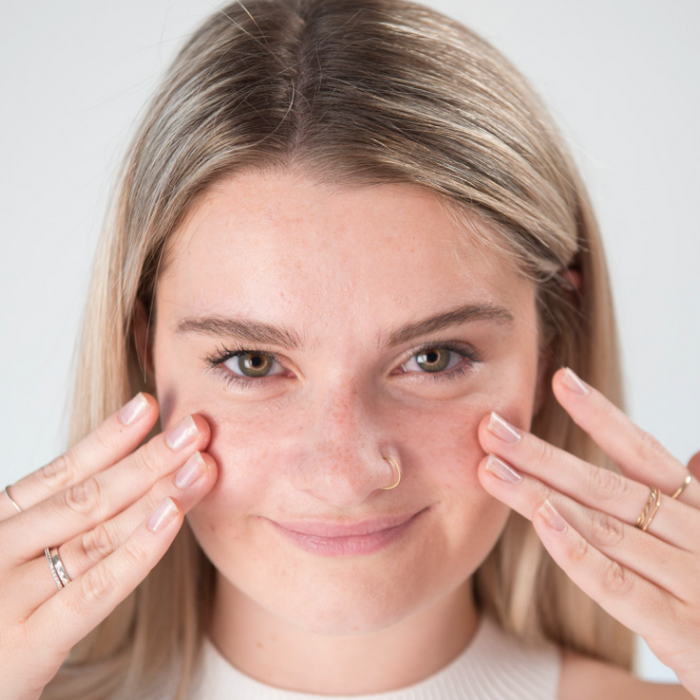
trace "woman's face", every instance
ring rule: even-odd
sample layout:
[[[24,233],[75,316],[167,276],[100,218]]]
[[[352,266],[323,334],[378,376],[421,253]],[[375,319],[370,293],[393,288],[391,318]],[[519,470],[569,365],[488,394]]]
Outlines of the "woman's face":
[[[188,413],[204,414],[213,429],[208,452],[218,461],[220,476],[214,488],[187,517],[199,542],[220,573],[220,583],[286,623],[323,634],[350,634],[380,629],[401,621],[463,587],[497,541],[510,511],[481,488],[476,469],[484,454],[477,440],[477,424],[487,411],[496,410],[517,426],[530,426],[538,374],[538,336],[534,288],[455,223],[436,196],[417,186],[397,185],[332,189],[295,174],[248,172],[216,184],[191,212],[169,250],[169,262],[157,285],[157,317],[152,352],[163,429]],[[329,539],[294,539],[274,522],[350,524],[385,516],[414,517],[381,546],[362,538],[344,540],[344,546],[373,544],[365,550],[333,548]],[[383,456],[393,457],[403,469],[399,486],[391,490],[398,473]]]

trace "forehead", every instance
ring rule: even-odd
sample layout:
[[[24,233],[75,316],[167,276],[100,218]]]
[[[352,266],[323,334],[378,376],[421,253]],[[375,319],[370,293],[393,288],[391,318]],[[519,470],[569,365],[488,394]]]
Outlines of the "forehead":
[[[469,302],[506,304],[516,312],[530,286],[501,258],[490,251],[486,243],[454,218],[438,196],[422,187],[403,184],[329,187],[294,173],[250,171],[218,182],[197,202],[167,248],[167,265],[158,283],[158,303],[166,302],[186,312],[299,314],[311,325],[339,318],[359,322],[369,316],[378,320],[402,310],[404,314],[431,312]],[[473,230],[484,225],[475,221]]]

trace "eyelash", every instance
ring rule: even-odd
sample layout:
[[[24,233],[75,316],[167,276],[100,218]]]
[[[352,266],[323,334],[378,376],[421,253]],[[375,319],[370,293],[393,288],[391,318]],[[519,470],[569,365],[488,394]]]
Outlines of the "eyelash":
[[[447,341],[440,343],[426,343],[410,349],[411,354],[402,365],[417,355],[428,350],[437,349],[445,349],[460,355],[467,363],[462,363],[447,371],[432,373],[427,372],[421,373],[430,377],[429,381],[455,381],[470,371],[474,365],[481,361],[480,353],[470,345],[452,341]],[[222,366],[224,362],[234,357],[251,353],[265,355],[278,362],[276,353],[266,348],[248,348],[241,346],[230,348],[222,346],[214,353],[204,358],[212,371],[225,373],[223,377],[229,384],[245,389],[265,381],[269,377],[251,378],[246,378],[236,375]]]

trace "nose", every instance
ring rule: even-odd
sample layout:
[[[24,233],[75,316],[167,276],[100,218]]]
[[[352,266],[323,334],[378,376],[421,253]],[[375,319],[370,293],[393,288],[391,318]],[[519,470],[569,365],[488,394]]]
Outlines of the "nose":
[[[373,492],[397,482],[396,469],[381,455],[396,456],[381,432],[377,405],[368,391],[361,391],[356,381],[344,380],[315,404],[309,414],[312,424],[304,439],[308,443],[297,452],[298,458],[294,464],[288,465],[289,478],[293,486],[339,509],[351,509],[363,503]]]

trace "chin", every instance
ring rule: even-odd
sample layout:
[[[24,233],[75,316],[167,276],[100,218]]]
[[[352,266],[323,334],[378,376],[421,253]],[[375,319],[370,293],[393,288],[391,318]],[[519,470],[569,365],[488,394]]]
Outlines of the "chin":
[[[287,591],[288,598],[299,601],[303,598],[307,599],[307,606],[299,605],[292,608],[276,609],[270,608],[276,616],[287,621],[291,625],[311,633],[326,636],[345,636],[369,634],[393,626],[414,613],[413,605],[409,604],[402,606],[395,599],[391,608],[387,608],[382,602],[359,596],[334,595],[316,596],[310,601],[307,596],[294,596]]]

